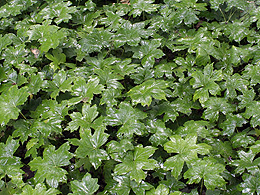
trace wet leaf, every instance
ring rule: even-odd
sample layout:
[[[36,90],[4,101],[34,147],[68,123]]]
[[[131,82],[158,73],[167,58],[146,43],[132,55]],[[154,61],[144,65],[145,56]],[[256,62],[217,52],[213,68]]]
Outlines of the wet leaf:
[[[73,194],[84,195],[91,195],[95,193],[99,188],[99,187],[98,183],[97,185],[98,179],[93,179],[89,173],[86,173],[82,179],[82,181],[81,182],[77,180],[69,182],[71,183],[71,188],[73,192]],[[72,194],[71,192],[70,194]]]
[[[23,105],[26,101],[28,96],[29,96],[28,89],[29,88],[25,87],[18,89],[16,85],[11,87],[8,90],[4,92],[0,95],[0,124],[3,126],[7,124],[11,119],[17,119],[19,115],[20,110],[21,111],[17,106]]]
[[[148,105],[148,106],[150,105],[152,101],[152,97],[156,99],[163,100],[163,99],[166,100],[165,94],[166,93],[162,90],[165,89],[169,86],[168,85],[165,81],[159,80],[149,80],[142,83],[142,84],[131,89],[128,93],[132,100],[134,105],[141,103],[142,106]]]
[[[183,168],[184,162],[190,163],[193,159],[198,159],[197,154],[207,154],[211,148],[209,145],[203,143],[199,144],[196,144],[197,140],[197,138],[196,134],[189,134],[184,138],[186,139],[182,139],[179,135],[174,135],[170,137],[170,141],[164,144],[164,149],[169,153],[173,153],[177,154],[167,159],[166,160],[164,164],[165,168],[172,171],[172,174],[177,180]]]
[[[153,159],[149,159],[153,154],[155,152],[156,148],[150,146],[144,147],[141,145],[137,145],[139,146],[136,146],[133,152],[128,152],[128,153],[120,164],[116,165],[114,171],[116,175],[123,175],[129,172],[130,172],[130,178],[131,180],[135,180],[139,185],[141,183],[140,182],[146,178],[146,173],[142,170],[154,170],[157,166],[157,161]]]
[[[73,154],[68,151],[70,147],[68,142],[67,142],[61,146],[60,146],[56,151],[54,146],[50,146],[45,149],[43,153],[43,158],[39,157],[37,157],[30,162],[29,165],[33,171],[37,171],[35,175],[34,179],[36,183],[41,183],[45,181],[45,178],[48,185],[54,188],[58,188],[59,182],[64,182],[68,181],[66,176],[67,172],[65,169],[61,168],[62,166],[66,166],[70,164],[69,160],[73,157]]]
[[[79,158],[84,158],[88,156],[90,162],[95,169],[99,168],[103,160],[108,160],[109,158],[107,153],[104,149],[100,149],[106,142],[109,135],[105,133],[104,134],[104,129],[101,127],[95,130],[94,135],[89,132],[85,131],[81,131],[80,135],[81,139],[75,139],[77,138],[70,139],[71,144],[76,145],[74,146],[79,146],[76,151],[76,156]]]
[[[194,160],[191,164],[190,168],[184,173],[184,177],[185,179],[189,178],[188,183],[190,184],[195,183],[199,183],[202,179],[204,180],[204,184],[208,190],[209,189],[214,190],[217,186],[219,187],[224,186],[226,182],[225,182],[224,178],[220,175],[225,169],[225,166],[221,164],[214,162],[209,158],[204,160],[198,159]]]

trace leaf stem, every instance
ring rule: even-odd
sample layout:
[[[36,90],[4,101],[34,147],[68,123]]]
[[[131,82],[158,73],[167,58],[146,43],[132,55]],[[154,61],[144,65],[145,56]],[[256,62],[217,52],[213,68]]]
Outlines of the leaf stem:
[[[200,191],[200,195],[202,195],[202,192],[204,183],[204,179],[202,178],[201,182]]]
[[[221,8],[219,8],[220,12],[221,12],[223,17],[225,21],[226,24],[227,21],[225,17],[224,13],[223,13]]]
[[[27,119],[23,114],[21,111],[20,113],[25,120],[27,120]]]
[[[231,13],[229,17],[227,22],[229,22],[229,21],[236,11],[235,9],[234,12]]]

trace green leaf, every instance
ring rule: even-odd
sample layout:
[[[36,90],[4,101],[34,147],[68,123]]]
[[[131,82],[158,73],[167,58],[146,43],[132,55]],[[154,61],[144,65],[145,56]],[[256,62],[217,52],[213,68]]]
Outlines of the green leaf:
[[[72,87],[71,83],[74,81],[74,77],[69,77],[69,75],[63,70],[62,70],[57,73],[54,74],[53,79],[53,80],[48,82],[46,91],[51,92],[51,93],[50,97],[55,99],[59,94],[61,92],[65,93],[66,91],[70,91]]]
[[[10,33],[8,34],[3,35],[5,36],[0,35],[0,51],[2,52],[6,47],[12,43],[12,39],[10,38],[14,35]]]
[[[125,44],[126,43],[131,46],[137,46],[138,44],[141,40],[141,38],[148,38],[148,37],[153,35],[153,32],[150,30],[145,29],[145,23],[143,22],[136,23],[132,24],[131,23],[130,21],[125,21],[117,31],[117,33],[115,37],[114,38],[114,44],[116,48],[117,48]]]
[[[243,147],[246,148],[247,146],[252,144],[255,143],[255,139],[251,136],[246,135],[248,134],[246,130],[242,131],[244,132],[240,132],[234,135],[231,139],[232,144],[233,148]]]
[[[38,1],[34,0],[30,0],[26,1],[16,0],[17,1],[5,2],[7,3],[2,6],[1,5],[0,14],[0,18],[5,17],[3,18],[8,18],[10,16],[15,16],[21,13],[21,11],[25,10],[29,7],[36,3]]]
[[[153,159],[149,159],[153,154],[157,148],[152,147],[150,146],[144,147],[141,145],[139,145],[135,147],[134,152],[128,152],[128,153],[125,157],[122,163],[116,165],[114,172],[117,175],[122,175],[126,174],[130,171],[130,178],[131,180],[135,180],[139,185],[141,183],[140,182],[146,178],[146,173],[142,170],[154,170],[157,166],[157,161]]]
[[[66,37],[66,33],[54,25],[50,25],[49,22],[50,21],[45,21],[42,26],[39,24],[33,25],[29,28],[31,29],[27,31],[27,35],[29,36],[29,40],[38,40],[41,45],[40,48],[39,48],[41,52],[45,52],[49,51],[49,49],[53,48],[53,49],[57,48],[63,38]]]
[[[157,49],[161,44],[161,40],[159,39],[154,39],[150,41],[141,40],[140,44],[142,45],[137,47],[136,47],[131,50],[134,51],[133,59],[134,58],[142,59],[142,63],[143,67],[152,67],[155,62],[155,58],[159,59],[160,58],[164,55],[163,51],[159,49]]]
[[[29,136],[32,137],[37,137],[38,135],[39,134],[35,131],[32,131],[31,127],[30,129],[31,123],[31,121],[29,120],[25,120],[19,119],[21,120],[17,120],[14,124],[15,131],[14,131],[12,135],[14,138],[19,137],[19,140],[23,143],[27,140]]]
[[[48,59],[52,61],[52,63],[50,65],[53,69],[55,72],[58,68],[59,70],[59,65],[66,62],[66,55],[60,51],[56,49],[52,51],[52,54],[54,55],[49,54],[51,53],[46,53],[45,55]]]
[[[117,136],[121,139],[122,137],[131,138],[133,137],[133,134],[142,135],[145,127],[143,123],[140,122],[140,120],[146,118],[147,114],[143,112],[136,108],[133,108],[129,103],[124,102],[120,103],[119,108],[118,110],[112,108],[108,108],[107,112],[107,116],[105,120],[107,124],[108,125],[115,126],[122,125],[117,132]]]
[[[234,160],[234,161],[230,163],[238,168],[235,169],[235,173],[241,174],[244,173],[245,169],[247,169],[247,171],[253,174],[255,174],[255,172],[259,171],[259,166],[260,158],[258,158],[254,160],[255,156],[255,152],[254,154],[250,149],[248,152],[245,152],[241,150],[242,151],[238,151],[238,155],[240,159],[241,160]]]
[[[135,73],[131,74],[130,77],[130,78],[135,80],[133,81],[137,84],[139,84],[143,83],[143,82],[148,80],[153,79],[154,75],[154,70],[149,67],[138,67],[137,69],[136,67]]]
[[[259,182],[260,178],[260,173],[259,171],[255,174],[251,174],[253,175],[245,173],[242,178],[243,178],[243,183],[239,184],[239,188],[241,192],[242,191],[243,194],[252,194],[252,195],[256,193],[259,194],[260,194],[260,186]]]
[[[260,71],[260,63],[258,63],[254,65],[250,64],[246,66],[244,71],[243,72],[243,78],[248,79],[246,80],[250,80],[250,85],[254,85],[253,86],[259,83],[260,81],[260,79],[258,75],[260,74],[258,74]]]
[[[197,0],[189,0],[191,1],[185,0],[181,0],[183,1],[171,2],[172,5],[171,6],[175,7],[177,12],[177,16],[175,17],[179,17],[179,20],[184,20],[184,22],[187,26],[188,25],[195,23],[198,19],[197,15],[199,14],[199,10],[202,11],[207,10],[206,5],[208,4],[204,3],[197,3]]]
[[[251,146],[250,149],[250,151],[251,149],[253,153],[254,152],[256,154],[260,152],[260,146],[259,148],[260,144],[260,140],[258,140],[254,143],[255,144]]]
[[[164,185],[170,189],[170,191],[176,191],[182,189],[183,189],[187,186],[182,182],[180,181],[175,179],[170,172],[167,172],[166,175],[166,180],[161,180],[159,183]]]
[[[71,13],[73,13],[77,11],[76,7],[74,6],[69,7],[71,6],[69,5],[73,4],[70,1],[66,2],[52,3],[50,4],[39,12],[39,15],[42,16],[43,19],[47,19],[46,20],[55,18],[54,21],[56,24],[60,24],[62,22],[67,22],[72,18]]]
[[[254,128],[258,125],[260,125],[260,112],[259,108],[260,106],[260,102],[258,101],[254,101],[252,102],[246,107],[246,111],[244,112],[242,116],[243,116],[247,119],[250,119],[250,123]]]
[[[60,133],[62,132],[62,128],[61,123],[64,119],[64,117],[68,114],[68,110],[67,103],[64,101],[59,104],[57,101],[48,99],[50,100],[45,99],[36,109],[35,111],[31,111],[31,115],[30,116],[35,119],[32,124],[31,127],[32,131],[35,132],[40,131],[45,137],[49,136],[52,132]]]
[[[187,96],[184,98],[178,98],[175,100],[171,102],[170,101],[166,102],[164,102],[158,106],[158,110],[157,115],[161,115],[164,114],[163,118],[165,122],[169,121],[170,119],[173,123],[175,120],[177,116],[178,118],[180,112],[187,115],[190,115],[192,111],[192,108],[197,108],[196,104]]]
[[[160,78],[164,76],[164,75],[168,78],[173,78],[172,74],[173,70],[176,66],[176,64],[175,63],[163,62],[159,64],[160,65],[155,66],[155,71],[154,73],[156,78]]]
[[[226,78],[226,82],[224,83],[225,89],[226,87],[225,96],[228,98],[235,99],[233,98],[237,97],[237,93],[236,90],[243,92],[247,91],[247,87],[249,83],[247,80],[243,79],[240,75],[236,73],[237,74],[235,74],[231,76]]]
[[[207,154],[211,148],[209,145],[203,143],[199,144],[196,144],[197,140],[197,135],[195,134],[188,134],[185,139],[183,139],[178,135],[174,135],[170,137],[170,141],[164,144],[164,148],[167,152],[168,153],[177,153],[177,154],[165,160],[164,166],[167,170],[171,170],[173,175],[177,180],[183,168],[184,162],[190,163],[191,160],[198,158],[197,156],[198,152],[200,154]]]
[[[111,107],[118,104],[118,100],[115,98],[120,98],[121,96],[121,91],[120,89],[116,89],[111,88],[107,89],[104,89],[102,93],[102,98],[100,100],[100,105],[104,105],[105,104],[109,107]]]
[[[257,21],[257,23],[256,23],[257,25],[258,30],[260,27],[260,16],[259,11],[260,13],[260,8],[259,7],[255,7],[257,8],[251,10],[252,17],[250,18],[251,20],[251,22],[255,22]]]
[[[99,168],[103,160],[108,160],[109,158],[108,154],[107,153],[104,149],[99,149],[107,142],[107,138],[110,136],[108,134],[104,133],[104,129],[101,127],[96,129],[93,135],[89,132],[85,131],[81,131],[80,134],[80,140],[76,139],[77,138],[70,139],[71,144],[76,145],[74,146],[79,146],[76,151],[76,157],[80,158],[84,158],[88,156],[90,162],[95,169]]]
[[[113,159],[117,161],[122,161],[124,156],[126,155],[127,151],[132,150],[134,150],[134,146],[133,145],[129,139],[123,139],[119,142],[113,140],[109,142],[106,146],[107,146],[107,150],[109,154],[112,158]]]
[[[197,133],[198,137],[200,137],[204,138],[209,135],[209,131],[207,127],[209,127],[210,126],[208,121],[202,121],[204,120],[198,121],[190,120],[186,122],[185,121],[184,125],[178,128],[176,132],[175,130],[175,134],[180,135],[182,137],[184,137],[188,135],[188,134],[192,134]]]
[[[225,135],[231,136],[234,132],[236,127],[242,127],[244,123],[245,125],[247,122],[240,114],[234,115],[230,113],[226,115],[226,120],[223,122],[219,124],[219,127],[223,129],[223,130],[222,134]]]
[[[98,113],[96,105],[93,105],[92,107],[88,104],[84,104],[82,108],[82,114],[79,112],[73,112],[70,116],[72,120],[69,124],[66,130],[70,130],[72,132],[78,130],[79,126],[81,132],[86,131],[90,132],[91,130],[90,128],[92,123],[94,120],[98,115]]]
[[[124,89],[123,85],[119,82],[118,81],[118,80],[122,80],[124,78],[116,74],[111,73],[110,70],[106,69],[102,70],[103,69],[95,69],[94,71],[98,76],[98,77],[100,80],[100,84],[104,85],[109,89]]]
[[[30,165],[32,171],[37,171],[34,177],[35,182],[38,183],[42,183],[46,179],[47,184],[53,188],[57,188],[59,184],[59,182],[63,182],[63,183],[67,181],[67,176],[66,178],[67,171],[64,169],[59,167],[70,165],[70,160],[73,156],[73,154],[69,152],[70,147],[68,142],[67,142],[61,146],[60,146],[56,151],[54,146],[48,146],[43,152],[43,158],[39,157],[34,158],[29,164],[29,167]]]
[[[224,186],[226,182],[220,174],[225,170],[225,166],[221,164],[215,162],[211,159],[207,158],[205,159],[204,157],[204,160],[198,159],[192,161],[189,169],[184,173],[184,177],[185,179],[189,179],[187,183],[190,184],[195,183],[199,183],[202,179],[204,180],[204,184],[207,189],[213,190],[216,188],[214,187],[219,187]]]
[[[8,90],[4,92],[0,95],[0,123],[2,126],[6,125],[9,121],[11,119],[17,119],[21,110],[18,108],[16,107],[22,105],[26,102],[28,95],[29,97],[28,89],[27,87],[23,87],[19,89],[18,89],[16,85],[11,87]]]
[[[94,10],[96,6],[96,4],[91,1],[93,0],[89,0],[85,3],[86,9],[88,9],[90,11],[94,11]]]
[[[103,18],[100,19],[101,24],[104,24],[107,28],[112,30],[113,28],[114,30],[119,28],[120,24],[124,23],[123,22],[123,20],[118,13],[115,13],[109,10],[105,11],[107,17]]]
[[[145,191],[150,190],[152,187],[152,185],[146,182],[142,181],[139,183],[136,182],[131,180],[129,174],[125,174],[127,175],[118,176],[114,176],[113,179],[118,183],[108,190],[113,194],[128,195],[131,189],[136,195],[144,195],[145,193]]]
[[[226,141],[222,142],[221,140],[217,139],[207,139],[207,141],[206,143],[210,145],[212,147],[211,154],[215,156],[220,155],[224,158],[218,158],[219,161],[224,163],[225,162],[229,163],[230,160],[232,160],[232,158],[236,158],[237,156],[236,152],[234,150],[231,145],[230,141]]]
[[[133,10],[129,13],[134,16],[132,17],[140,16],[142,12],[145,12],[150,14],[151,12],[155,12],[159,6],[160,5],[154,4],[153,5],[154,0],[131,0],[130,2],[131,6],[132,4]]]
[[[91,195],[95,193],[99,188],[98,181],[98,179],[93,179],[89,173],[86,173],[82,179],[82,181],[81,182],[77,180],[73,181],[70,182],[73,193],[69,193],[69,194],[86,195]]]
[[[6,178],[4,177],[7,176],[12,179],[10,181],[18,187],[22,187],[24,184],[22,178],[22,174],[24,173],[20,168],[23,166],[20,161],[20,158],[15,156],[14,155],[19,146],[19,141],[17,140],[12,139],[12,138],[13,137],[9,136],[5,144],[1,142],[0,145],[0,179]]]
[[[249,28],[250,23],[249,22],[245,22],[241,23],[240,21],[235,21],[232,23],[227,23],[229,24],[225,25],[224,32],[228,37],[229,34],[229,39],[234,41],[239,42],[246,37],[249,37],[253,32],[250,31]]]
[[[154,79],[146,81],[145,82],[131,89],[128,93],[128,94],[131,98],[134,105],[141,103],[142,106],[148,105],[148,106],[150,105],[152,101],[152,97],[159,100],[166,100],[165,93],[163,89],[165,89],[169,86],[168,85],[165,81],[161,80],[152,80]]]
[[[38,183],[35,187],[34,189],[31,185],[25,185],[22,190],[22,194],[21,192],[20,195],[56,195],[61,193],[56,189],[52,188],[50,188],[47,190],[45,185],[40,183]]]
[[[29,51],[25,49],[25,45],[24,44],[20,44],[14,47],[9,47],[4,50],[2,55],[2,59],[5,59],[4,64],[7,64],[9,66],[8,64],[12,64],[13,66],[18,67],[24,61],[25,57],[29,52]]]
[[[36,74],[32,74],[29,81],[28,88],[28,92],[31,94],[36,94],[41,90],[45,83],[44,79],[45,77],[45,76],[42,72],[38,72],[37,76]]]
[[[101,93],[103,89],[103,85],[99,84],[99,80],[100,81],[98,77],[90,77],[86,84],[86,82],[84,78],[80,77],[77,78],[76,78],[74,82],[74,86],[72,88],[72,94],[76,96],[79,96],[80,100],[84,102],[90,103],[92,101],[94,93],[95,94],[99,94]]]
[[[217,121],[219,117],[219,114],[222,113],[225,115],[226,115],[233,112],[235,110],[235,106],[228,103],[226,99],[222,98],[215,97],[211,97],[210,99],[205,102],[203,107],[204,107],[208,108],[203,112],[203,118],[212,121]]]
[[[221,81],[223,76],[221,71],[219,70],[213,71],[213,64],[209,64],[204,68],[203,72],[199,71],[199,70],[194,72],[191,76],[193,77],[190,81],[190,83],[196,91],[195,92],[193,98],[194,101],[198,99],[199,99],[200,102],[203,103],[209,99],[209,93],[214,96],[218,95],[219,94],[221,90],[219,86],[215,81]]]
[[[161,184],[159,184],[159,186],[155,189],[153,189],[147,192],[146,194],[149,195],[168,195],[169,194],[169,190],[165,185]]]
[[[132,59],[128,58],[125,59],[117,63],[117,64],[111,67],[114,69],[114,73],[116,73],[122,76],[128,75],[135,72],[135,68],[140,65],[136,64],[133,64],[131,63]]]
[[[81,46],[81,51],[88,54],[96,51],[101,51],[102,48],[105,48],[110,46],[111,39],[112,37],[112,33],[106,30],[99,31],[95,29],[94,31],[85,37],[80,40],[79,43]]]
[[[47,184],[53,188],[57,188],[59,184],[59,182],[63,182],[63,183],[67,181],[67,176],[66,178],[67,171],[64,169],[60,167],[65,166],[66,166],[70,164],[70,160],[73,156],[73,154],[69,152],[70,147],[68,142],[66,142],[56,150],[54,146],[53,145],[49,146],[44,150],[43,154],[43,158],[39,157],[34,158],[31,162],[30,160],[29,166],[30,166],[32,171],[37,171],[34,177],[35,182],[38,183],[42,183],[46,179]]]
[[[168,140],[168,136],[169,138],[172,134],[171,130],[165,127],[165,123],[163,121],[159,120],[150,120],[149,122],[148,120],[147,128],[152,135],[151,136],[149,140],[154,146],[162,145],[166,143]]]
[[[86,60],[89,65],[91,65],[91,68],[96,69],[102,69],[102,70],[106,69],[110,69],[110,67],[116,63],[117,63],[121,60],[119,59],[114,57],[110,57],[106,58],[107,53],[106,52],[102,52],[100,53],[95,57],[86,57]]]
[[[239,106],[240,109],[251,105],[254,99],[256,94],[255,94],[254,90],[248,90],[244,92],[243,95],[236,96],[238,97],[236,98],[240,101]]]

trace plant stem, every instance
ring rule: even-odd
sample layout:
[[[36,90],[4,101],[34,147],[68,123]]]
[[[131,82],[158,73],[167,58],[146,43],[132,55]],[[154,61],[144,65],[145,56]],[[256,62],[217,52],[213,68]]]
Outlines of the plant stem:
[[[204,179],[202,179],[201,182],[200,191],[200,195],[202,195],[202,192],[204,183]]]

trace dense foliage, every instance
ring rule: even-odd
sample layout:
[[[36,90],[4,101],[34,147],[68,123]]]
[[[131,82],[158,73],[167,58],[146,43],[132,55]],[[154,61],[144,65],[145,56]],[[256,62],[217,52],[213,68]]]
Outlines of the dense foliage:
[[[0,123],[1,127],[0,160],[0,194],[39,194],[43,195],[68,194],[166,195],[193,194],[260,194],[260,140],[260,101],[259,97],[260,83],[260,1],[232,0],[127,0],[118,1],[84,0],[6,0],[0,2],[0,58]]]

